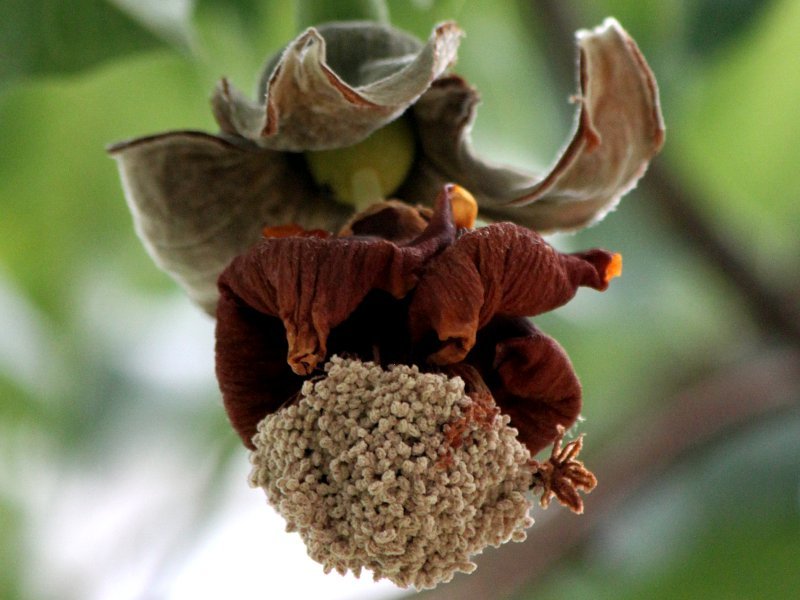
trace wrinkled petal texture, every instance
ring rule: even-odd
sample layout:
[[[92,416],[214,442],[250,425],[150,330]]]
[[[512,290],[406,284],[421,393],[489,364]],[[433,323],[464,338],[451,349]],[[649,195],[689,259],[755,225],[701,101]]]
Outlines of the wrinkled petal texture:
[[[427,44],[421,47],[417,40],[393,29],[372,23],[332,23],[318,28],[310,28],[289,44],[270,74],[263,97],[256,103],[251,102],[223,79],[213,98],[214,112],[222,131],[248,138],[264,148],[291,151],[320,150],[349,146],[362,140],[374,131],[400,116],[455,59],[461,32],[452,22],[437,26]]]
[[[370,292],[383,291],[400,300],[412,289],[425,262],[454,240],[455,232],[447,194],[442,194],[430,222],[422,234],[404,246],[373,237],[326,238],[306,237],[267,238],[231,262],[219,279],[220,299],[217,309],[217,375],[231,422],[248,445],[259,419],[276,409],[299,389],[298,376],[309,376],[327,355],[327,342],[332,330],[353,314]]]
[[[466,233],[431,262],[417,287],[409,311],[412,337],[419,340],[432,329],[443,346],[427,358],[433,363],[445,365],[461,361],[474,346],[477,332],[496,316],[514,317],[533,316],[552,310],[568,302],[575,294],[579,286],[588,286],[603,291],[608,285],[607,269],[615,255],[600,249],[578,254],[561,254],[544,241],[537,233],[510,223],[498,223]]]
[[[278,317],[283,321],[289,346],[289,364],[297,374],[308,375],[326,355],[326,341],[332,327],[340,324],[350,315],[369,292],[375,289],[385,291],[397,298],[402,298],[413,288],[419,271],[428,258],[452,241],[455,234],[449,211],[437,211],[436,217],[422,235],[408,245],[400,246],[383,239],[294,237],[266,239],[248,252],[236,258],[220,277],[220,286],[263,314]]]
[[[210,314],[214,313],[218,295],[216,283],[220,273],[230,261],[260,239],[263,224],[292,222],[308,229],[321,228],[345,222],[350,212],[346,207],[326,200],[314,187],[309,177],[298,176],[297,171],[305,168],[300,157],[260,149],[243,140],[229,140],[199,132],[181,131],[141,138],[114,145],[108,150],[118,163],[126,198],[133,216],[137,232],[154,261],[183,286],[191,298]]]
[[[234,260],[219,279],[221,296],[217,311],[217,373],[230,420],[248,445],[260,419],[296,395],[303,377],[310,376],[331,351],[370,358],[374,352],[388,363],[398,361],[451,369],[456,376],[462,363],[476,368],[482,382],[473,382],[475,391],[486,386],[520,433],[520,438],[534,453],[557,438],[559,427],[570,427],[581,408],[581,388],[567,356],[557,343],[537,330],[524,317],[537,315],[565,304],[582,285],[603,291],[617,268],[616,255],[597,249],[575,254],[560,254],[533,231],[510,223],[494,224],[478,230],[462,230],[457,238],[451,204],[455,186],[447,186],[439,196],[433,212],[387,201],[365,211],[345,227],[348,237],[328,238],[294,236],[266,239]],[[403,244],[383,238],[406,239],[412,231],[417,236]]]
[[[566,353],[556,341],[539,331],[528,319],[496,317],[479,332],[476,344],[465,360],[477,369],[500,409],[511,418],[510,424],[518,430],[518,438],[534,454],[552,443],[558,435],[559,427],[570,428],[579,416],[582,404],[582,392],[578,378]]]
[[[254,449],[252,438],[256,432],[258,423],[266,415],[276,411],[299,392],[305,379],[295,374],[286,361],[288,349],[285,329],[280,319],[266,315],[247,305],[229,289],[223,288],[217,308],[216,359],[216,370],[226,412],[234,429],[248,448]]]
[[[485,216],[498,219],[510,218],[540,231],[573,230],[593,224],[616,206],[621,196],[633,188],[663,144],[664,129],[655,79],[634,41],[614,19],[609,19],[595,30],[577,32],[580,89],[576,98],[580,107],[573,136],[547,174],[539,177],[512,169],[489,165],[474,155],[469,135],[478,101],[477,92],[458,77],[445,77],[435,82],[413,109],[423,154],[400,193],[424,198],[445,182],[452,181],[464,186],[474,194]]]
[[[534,316],[554,309],[568,302],[582,285],[604,291],[612,275],[615,255],[599,249],[573,254],[559,253],[534,232],[510,223],[499,223],[466,233],[430,262],[415,291],[409,310],[409,320],[412,338],[424,348],[436,348],[426,358],[430,363],[447,366],[463,361],[476,367],[503,412],[511,416],[511,425],[518,429],[520,440],[535,454],[558,436],[558,427],[571,427],[581,410],[581,387],[568,357],[556,342],[539,331],[523,317]]]

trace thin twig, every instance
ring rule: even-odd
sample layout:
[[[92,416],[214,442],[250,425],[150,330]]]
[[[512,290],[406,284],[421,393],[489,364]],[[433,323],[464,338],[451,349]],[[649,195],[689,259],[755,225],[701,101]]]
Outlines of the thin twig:
[[[714,265],[729,283],[745,305],[753,321],[767,336],[780,338],[800,346],[800,314],[797,310],[797,301],[776,290],[763,279],[748,259],[736,250],[736,246],[718,226],[712,226],[709,221],[696,207],[704,204],[688,186],[679,178],[666,160],[655,160],[642,182],[641,186],[649,198],[655,199],[654,207],[661,210],[675,229],[701,252],[709,264]]]

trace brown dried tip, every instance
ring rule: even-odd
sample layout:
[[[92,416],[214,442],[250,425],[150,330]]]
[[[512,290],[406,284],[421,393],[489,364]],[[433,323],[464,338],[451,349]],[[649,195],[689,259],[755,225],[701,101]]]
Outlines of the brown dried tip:
[[[546,509],[549,505],[550,501],[554,497],[562,504],[577,514],[583,514],[583,502],[577,490],[589,492],[597,486],[597,479],[584,465],[581,461],[576,459],[582,448],[583,442],[583,434],[579,437],[562,448],[561,444],[564,436],[564,427],[559,427],[558,436],[553,444],[553,448],[549,460],[543,463],[534,460],[530,462],[535,469],[534,478],[534,487],[543,489],[539,504]]]

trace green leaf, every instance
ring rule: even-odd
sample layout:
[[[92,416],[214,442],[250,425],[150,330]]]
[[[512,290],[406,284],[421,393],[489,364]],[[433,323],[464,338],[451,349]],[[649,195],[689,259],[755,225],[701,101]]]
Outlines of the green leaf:
[[[371,20],[385,23],[389,23],[389,12],[384,0],[339,0],[335,2],[328,0],[297,0],[296,5],[297,23],[300,29],[325,22],[349,20]]]
[[[193,15],[193,29],[195,33],[197,53],[204,70],[205,81],[210,90],[222,75],[248,90],[255,87],[259,79],[261,68],[270,56],[281,49],[295,34],[295,17],[293,4],[282,0],[197,0]]]
[[[105,0],[4,0],[0,5],[0,83],[19,77],[75,72],[130,53],[155,48],[164,44],[163,40]]]
[[[0,96],[0,129],[6,142],[0,145],[0,201],[2,205],[0,224],[0,259],[10,276],[39,309],[60,322],[72,311],[82,279],[99,265],[113,266],[163,290],[167,281],[151,263],[134,233],[114,163],[103,150],[112,141],[173,128],[213,128],[207,97],[208,90],[199,84],[193,66],[173,53],[164,52],[124,61],[86,76],[60,80],[44,80],[18,85]]]

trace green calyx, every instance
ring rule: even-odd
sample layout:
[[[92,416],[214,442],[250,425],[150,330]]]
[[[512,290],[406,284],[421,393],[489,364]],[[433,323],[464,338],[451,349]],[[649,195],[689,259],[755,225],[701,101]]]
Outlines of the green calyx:
[[[338,201],[351,205],[360,210],[373,203],[386,199],[402,184],[409,172],[414,161],[415,149],[415,139],[410,125],[405,118],[400,118],[373,133],[362,141],[352,146],[330,150],[316,151],[306,151],[305,156],[310,172],[317,184],[329,187]]]

